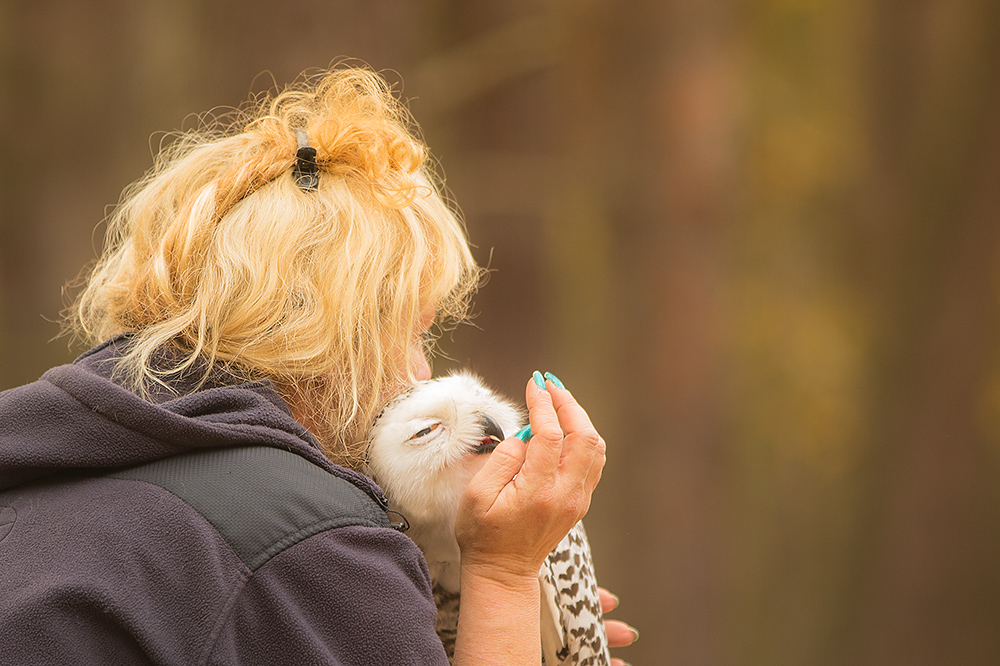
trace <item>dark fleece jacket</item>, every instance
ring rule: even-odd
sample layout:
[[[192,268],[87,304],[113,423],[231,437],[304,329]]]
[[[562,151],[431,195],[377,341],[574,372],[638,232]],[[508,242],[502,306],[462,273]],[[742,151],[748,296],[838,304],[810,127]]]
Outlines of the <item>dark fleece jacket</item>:
[[[187,378],[144,401],[112,380],[112,369],[128,339],[122,336],[92,350],[70,365],[53,368],[35,383],[0,393],[0,650],[0,664],[447,664],[434,630],[435,612],[426,565],[412,540],[390,528],[377,504],[382,492],[366,477],[331,463],[267,382],[240,383],[220,372],[196,391]],[[374,507],[365,520],[330,520],[339,508],[328,487],[353,504]],[[217,451],[228,467],[205,472]]]

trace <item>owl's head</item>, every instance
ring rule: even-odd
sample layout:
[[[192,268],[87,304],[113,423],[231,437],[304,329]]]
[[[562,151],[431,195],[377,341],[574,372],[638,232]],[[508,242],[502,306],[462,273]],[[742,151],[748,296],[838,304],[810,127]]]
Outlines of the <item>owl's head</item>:
[[[523,411],[494,393],[472,374],[461,372],[445,377],[417,383],[388,404],[372,428],[368,454],[369,472],[385,492],[392,506],[412,520],[423,521],[454,518],[464,488],[499,442],[517,432],[525,421]]]

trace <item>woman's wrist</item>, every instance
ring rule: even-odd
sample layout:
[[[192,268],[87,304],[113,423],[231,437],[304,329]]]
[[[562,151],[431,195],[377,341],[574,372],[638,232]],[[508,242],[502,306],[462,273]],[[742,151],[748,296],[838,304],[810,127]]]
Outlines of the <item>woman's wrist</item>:
[[[462,561],[461,572],[463,592],[467,584],[474,584],[485,589],[491,589],[500,594],[510,594],[514,595],[537,594],[538,590],[538,570],[522,566],[508,566],[503,564],[470,562]]]
[[[539,618],[540,593],[537,572],[532,575],[485,563],[463,563],[461,571],[461,606],[455,653],[454,666],[473,664],[537,665],[541,661]]]
[[[467,574],[518,590],[532,581],[537,583],[537,578],[542,562],[535,562],[527,558],[514,555],[499,556],[495,554],[483,555],[470,548],[462,548],[461,567],[463,577]]]

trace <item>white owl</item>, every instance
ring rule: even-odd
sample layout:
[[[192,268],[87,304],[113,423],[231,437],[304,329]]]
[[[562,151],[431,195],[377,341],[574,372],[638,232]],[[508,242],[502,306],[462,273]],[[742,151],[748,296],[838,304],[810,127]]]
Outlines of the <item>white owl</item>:
[[[437,629],[450,659],[453,654],[458,617],[460,582],[460,550],[454,535],[455,519],[464,489],[499,442],[518,431],[527,423],[523,411],[489,390],[476,376],[462,372],[443,378],[419,382],[390,402],[374,423],[370,437],[369,472],[387,494],[392,509],[404,515],[410,526],[407,533],[425,553],[438,609]],[[581,522],[577,524],[550,554],[538,574],[541,590],[541,627],[543,664],[550,665],[607,666],[610,662],[590,548]]]

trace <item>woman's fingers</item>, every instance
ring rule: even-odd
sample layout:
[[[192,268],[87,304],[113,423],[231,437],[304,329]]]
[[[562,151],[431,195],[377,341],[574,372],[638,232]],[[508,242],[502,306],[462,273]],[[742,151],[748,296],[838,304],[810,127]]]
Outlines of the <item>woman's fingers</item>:
[[[629,646],[638,639],[638,631],[626,623],[618,620],[609,620],[605,618],[604,624],[609,647],[616,648]],[[597,587],[602,613],[606,615],[617,608],[620,602],[618,597],[602,587]],[[616,660],[612,660],[613,665]]]
[[[597,434],[587,414],[569,391],[559,384],[550,379],[545,384],[551,396],[553,405],[557,414],[558,421],[565,435],[576,434],[584,436],[596,436]]]
[[[593,427],[586,413],[558,380],[545,382],[537,371],[526,387],[526,401],[529,413],[530,431],[527,444],[514,436],[503,442],[496,448],[470,488],[473,501],[488,510],[505,495],[530,497],[541,507],[548,505],[560,507],[559,512],[566,520],[579,520],[589,508],[591,494],[599,481],[605,461],[605,444]]]
[[[599,481],[605,461],[605,444],[592,425],[588,416],[562,384],[550,374],[545,381],[537,371],[525,389],[532,435],[524,455],[523,464],[514,481],[514,487],[518,490],[559,503],[567,515],[573,514],[577,519],[586,513],[590,502],[590,496]]]
[[[617,608],[620,603],[620,601],[618,597],[603,587],[597,587],[602,613],[606,614]]]
[[[613,648],[626,647],[634,643],[638,637],[638,632],[626,623],[615,620],[605,620],[604,623],[609,647]]]
[[[562,451],[562,463],[570,478],[582,478],[587,492],[592,492],[599,480],[605,463],[606,445],[593,426],[587,414],[567,389],[551,377],[547,385],[559,423],[565,435]]]
[[[533,379],[528,382],[526,389],[526,402],[528,409],[532,435],[526,452],[522,472],[517,476],[516,485],[521,489],[532,492],[551,487],[555,485],[559,470],[559,464],[563,446],[563,435],[550,393],[539,385],[537,380]]]
[[[499,444],[488,458],[482,469],[477,475],[482,480],[477,485],[482,497],[489,498],[490,505],[505,487],[510,483],[523,467],[527,447],[526,443],[515,437],[511,437]]]

